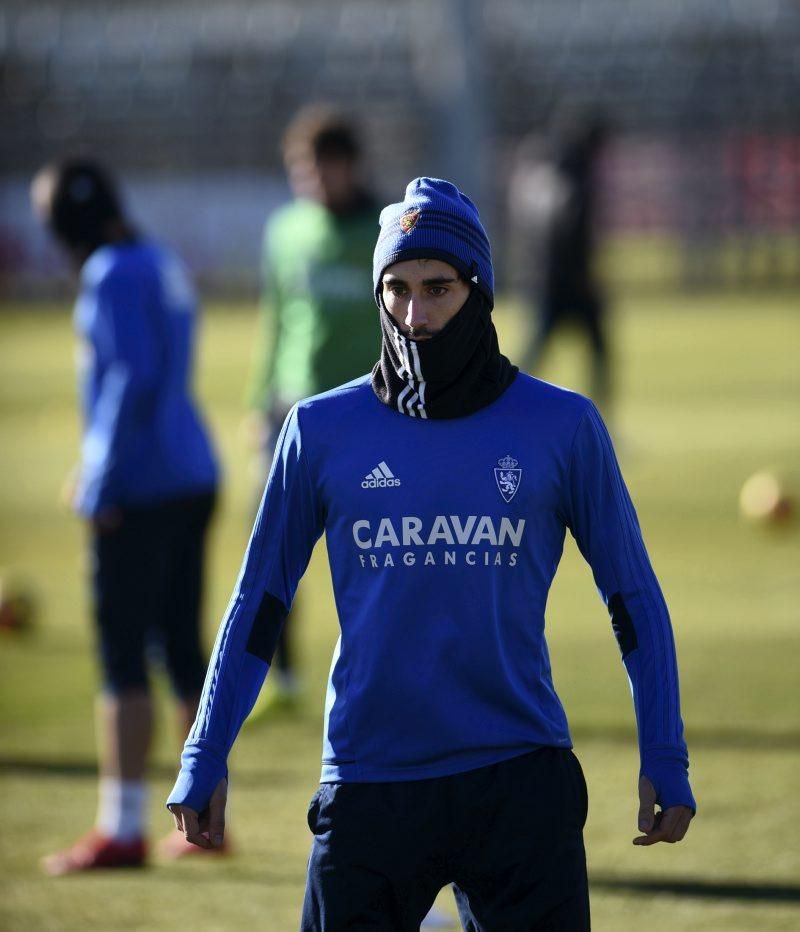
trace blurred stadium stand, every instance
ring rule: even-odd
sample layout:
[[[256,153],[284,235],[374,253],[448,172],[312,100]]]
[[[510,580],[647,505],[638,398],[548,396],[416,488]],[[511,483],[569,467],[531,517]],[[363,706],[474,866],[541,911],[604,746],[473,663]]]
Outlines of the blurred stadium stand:
[[[340,103],[363,122],[377,189],[396,197],[409,177],[443,172],[477,187],[494,235],[502,246],[505,183],[521,138],[542,128],[560,102],[599,104],[613,115],[618,131],[606,168],[609,223],[616,232],[670,236],[678,243],[675,274],[688,284],[783,284],[800,278],[797,249],[800,206],[800,4],[792,0],[321,0],[122,2],[6,0],[0,13],[0,288],[6,293],[40,293],[58,286],[59,263],[29,216],[26,199],[29,176],[45,160],[76,152],[96,154],[122,173],[137,216],[154,232],[175,244],[209,288],[253,289],[264,214],[288,196],[279,157],[278,136],[295,109],[314,98]],[[442,146],[471,99],[480,118],[456,145]],[[467,24],[460,49],[447,44],[454,20]]]

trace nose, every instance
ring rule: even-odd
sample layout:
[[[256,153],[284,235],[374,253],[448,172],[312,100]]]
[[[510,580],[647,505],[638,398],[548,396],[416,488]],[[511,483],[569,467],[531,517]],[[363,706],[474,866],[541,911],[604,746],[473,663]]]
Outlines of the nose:
[[[428,319],[424,299],[412,296],[409,300],[405,322],[409,328],[417,329],[425,327],[428,323]]]

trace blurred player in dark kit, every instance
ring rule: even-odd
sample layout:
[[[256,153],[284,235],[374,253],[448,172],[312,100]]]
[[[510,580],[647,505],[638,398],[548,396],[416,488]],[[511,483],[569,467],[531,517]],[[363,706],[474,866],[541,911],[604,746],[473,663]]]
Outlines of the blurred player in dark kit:
[[[671,623],[605,425],[590,399],[520,373],[500,351],[493,321],[494,276],[490,245],[474,203],[446,180],[418,177],[407,186],[404,199],[383,209],[374,255],[372,288],[382,335],[381,358],[369,374],[295,405],[285,420],[247,553],[218,636],[196,721],[183,749],[181,772],[167,804],[188,840],[209,849],[224,842],[228,752],[269,671],[275,644],[316,541],[324,533],[341,633],[333,654],[326,704],[320,784],[306,816],[313,835],[302,923],[305,932],[343,932],[365,928],[415,932],[442,887],[452,883],[465,930],[589,930],[589,899],[583,832],[587,811],[586,787],[552,678],[545,632],[545,607],[569,529],[588,564],[608,610],[631,687],[639,735],[637,846],[680,841],[696,809],[689,781]]]
[[[548,144],[538,152],[532,140],[525,141],[510,187],[510,210],[512,221],[512,242],[511,273],[525,300],[537,307],[537,323],[533,338],[522,360],[522,369],[535,374],[554,329],[572,323],[587,336],[592,358],[590,394],[601,408],[608,408],[612,388],[606,316],[606,300],[596,271],[597,179],[598,162],[608,138],[608,122],[601,115],[587,112],[562,114],[555,120]]]
[[[206,533],[214,507],[219,472],[210,441],[198,414],[190,386],[197,301],[185,269],[172,253],[139,234],[127,220],[114,181],[103,168],[89,160],[72,160],[42,169],[34,179],[31,192],[34,208],[80,273],[80,290],[73,317],[82,352],[80,366],[83,424],[81,459],[72,496],[72,506],[88,525],[92,566],[92,597],[104,686],[98,701],[100,772],[99,803],[96,827],[72,846],[45,859],[43,866],[50,875],[82,870],[142,865],[146,858],[146,763],[152,733],[153,711],[148,682],[148,658],[159,651],[175,691],[179,728],[187,734],[196,712],[206,667],[200,644],[201,590]],[[183,839],[175,833],[165,840],[165,854],[176,856],[188,850]]]
[[[324,105],[311,105],[298,112],[283,136],[283,157],[294,200],[271,215],[265,227],[262,264],[263,284],[261,318],[263,331],[256,360],[249,401],[259,420],[263,460],[258,486],[261,491],[279,431],[290,407],[299,399],[331,388],[356,376],[372,366],[378,354],[379,342],[373,327],[374,305],[370,298],[371,260],[379,205],[363,184],[360,141],[354,124],[342,114]],[[299,690],[293,644],[293,622],[285,625],[277,648],[272,692],[258,711],[293,705]]]

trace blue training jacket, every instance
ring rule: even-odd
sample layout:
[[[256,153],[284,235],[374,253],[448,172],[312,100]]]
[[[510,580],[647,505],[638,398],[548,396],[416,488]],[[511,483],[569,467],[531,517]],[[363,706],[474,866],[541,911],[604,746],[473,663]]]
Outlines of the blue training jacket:
[[[95,251],[82,267],[80,292],[74,314],[75,327],[83,342],[80,369],[84,426],[77,509],[89,518],[109,507],[143,505],[214,489],[219,474],[211,445],[190,394],[192,355],[197,303],[194,291],[182,264],[168,250],[139,239],[125,244],[104,246]]]
[[[412,419],[379,402],[366,377],[298,404],[286,420],[238,582],[217,637],[196,722],[183,750],[181,771],[169,801],[202,810],[226,769],[227,754],[261,687],[281,625],[317,539],[325,531],[341,635],[334,651],[325,710],[322,782],[401,781],[449,775],[501,761],[543,745],[572,746],[565,715],[554,689],[544,634],[546,601],[569,528],[592,568],[598,588],[609,608],[631,683],[639,731],[642,772],[653,781],[661,806],[695,805],[688,782],[688,759],[679,707],[678,680],[671,624],[605,427],[593,403],[581,396],[521,374],[495,403],[469,416],[450,420]]]

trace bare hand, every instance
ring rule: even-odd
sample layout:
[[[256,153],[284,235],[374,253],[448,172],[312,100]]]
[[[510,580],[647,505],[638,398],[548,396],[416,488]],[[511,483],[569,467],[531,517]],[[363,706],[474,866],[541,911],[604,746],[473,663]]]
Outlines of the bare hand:
[[[76,500],[80,474],[80,465],[77,464],[72,467],[64,478],[59,493],[58,499],[61,506],[68,510],[72,510]]]
[[[225,813],[227,798],[227,781],[224,777],[217,785],[209,801],[208,806],[201,814],[186,806],[174,804],[169,807],[173,815],[176,828],[184,834],[187,841],[202,848],[208,849],[221,847],[224,843]]]
[[[633,845],[649,846],[659,842],[674,843],[680,841],[687,833],[693,814],[692,808],[680,805],[655,813],[656,792],[652,783],[647,777],[641,776],[639,782],[639,794],[640,806],[638,816],[638,827],[644,834],[633,839]]]

